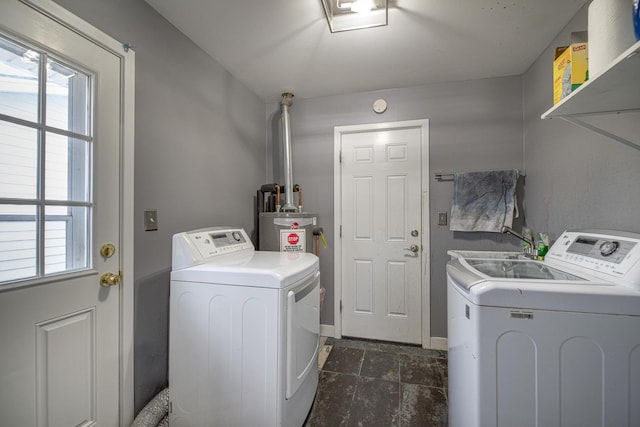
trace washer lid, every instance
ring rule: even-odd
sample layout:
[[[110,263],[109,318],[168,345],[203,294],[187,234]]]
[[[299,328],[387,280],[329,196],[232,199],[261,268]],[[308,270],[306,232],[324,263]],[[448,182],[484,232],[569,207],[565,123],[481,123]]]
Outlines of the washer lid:
[[[248,253],[231,254],[217,257],[206,263],[171,272],[171,279],[176,281],[197,282],[205,284],[213,284],[260,287],[265,288],[284,288],[297,282],[308,275],[318,270],[318,258],[314,255],[309,253],[256,251]]]
[[[492,278],[513,279],[555,280],[568,281],[584,281],[585,279],[570,273],[551,267],[540,262],[536,262],[520,260],[474,259],[466,259],[466,263],[480,272]]]
[[[485,306],[592,313],[640,316],[640,292],[591,275],[586,275],[573,271],[569,272],[550,267],[537,261],[487,260],[453,259],[447,265],[447,283],[474,305]],[[527,266],[516,266],[510,271],[502,271],[501,262],[510,263],[522,263]],[[474,261],[478,261],[478,265],[487,269],[488,274],[471,265]],[[530,277],[518,277],[513,271],[526,273]],[[540,274],[540,277],[531,277]]]

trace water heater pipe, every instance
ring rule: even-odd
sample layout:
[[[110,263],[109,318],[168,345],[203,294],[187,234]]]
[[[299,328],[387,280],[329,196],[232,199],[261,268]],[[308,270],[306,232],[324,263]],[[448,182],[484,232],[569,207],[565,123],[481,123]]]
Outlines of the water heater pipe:
[[[294,187],[294,191],[295,189],[298,193],[298,210],[301,214],[303,212],[302,201],[302,188],[300,185],[296,184]]]
[[[282,93],[281,110],[281,120],[283,140],[282,141],[284,157],[284,169],[285,191],[285,202],[281,209],[284,212],[295,212],[298,210],[293,203],[293,189],[292,166],[291,143],[291,136],[290,125],[289,108],[292,103],[293,93]]]

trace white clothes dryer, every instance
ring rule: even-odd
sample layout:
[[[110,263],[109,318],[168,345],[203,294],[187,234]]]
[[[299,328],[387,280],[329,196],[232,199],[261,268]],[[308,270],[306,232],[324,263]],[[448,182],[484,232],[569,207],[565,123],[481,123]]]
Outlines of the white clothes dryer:
[[[173,236],[173,246],[170,300],[169,356],[170,420],[171,427],[190,426],[283,426],[300,427],[310,411],[318,385],[319,296],[318,258],[314,254],[256,251],[244,229],[216,227],[180,233]]]

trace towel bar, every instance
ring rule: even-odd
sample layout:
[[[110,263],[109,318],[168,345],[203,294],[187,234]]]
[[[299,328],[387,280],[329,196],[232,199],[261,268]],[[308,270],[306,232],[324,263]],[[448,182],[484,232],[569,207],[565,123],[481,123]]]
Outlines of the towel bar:
[[[449,173],[437,172],[435,173],[434,174],[434,179],[439,182],[454,181],[454,173]],[[518,170],[519,174],[519,176],[525,176],[524,172],[520,170]]]
[[[434,173],[434,176],[435,180],[440,181],[453,181],[454,179],[454,174],[452,173]]]

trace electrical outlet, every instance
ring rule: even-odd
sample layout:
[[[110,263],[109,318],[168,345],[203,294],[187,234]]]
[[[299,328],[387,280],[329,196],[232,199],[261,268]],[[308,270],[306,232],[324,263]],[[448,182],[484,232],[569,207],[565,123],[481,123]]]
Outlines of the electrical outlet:
[[[443,225],[447,225],[447,212],[438,212],[438,225],[445,226]]]
[[[157,209],[144,209],[144,225],[145,231],[154,231],[158,230]]]

